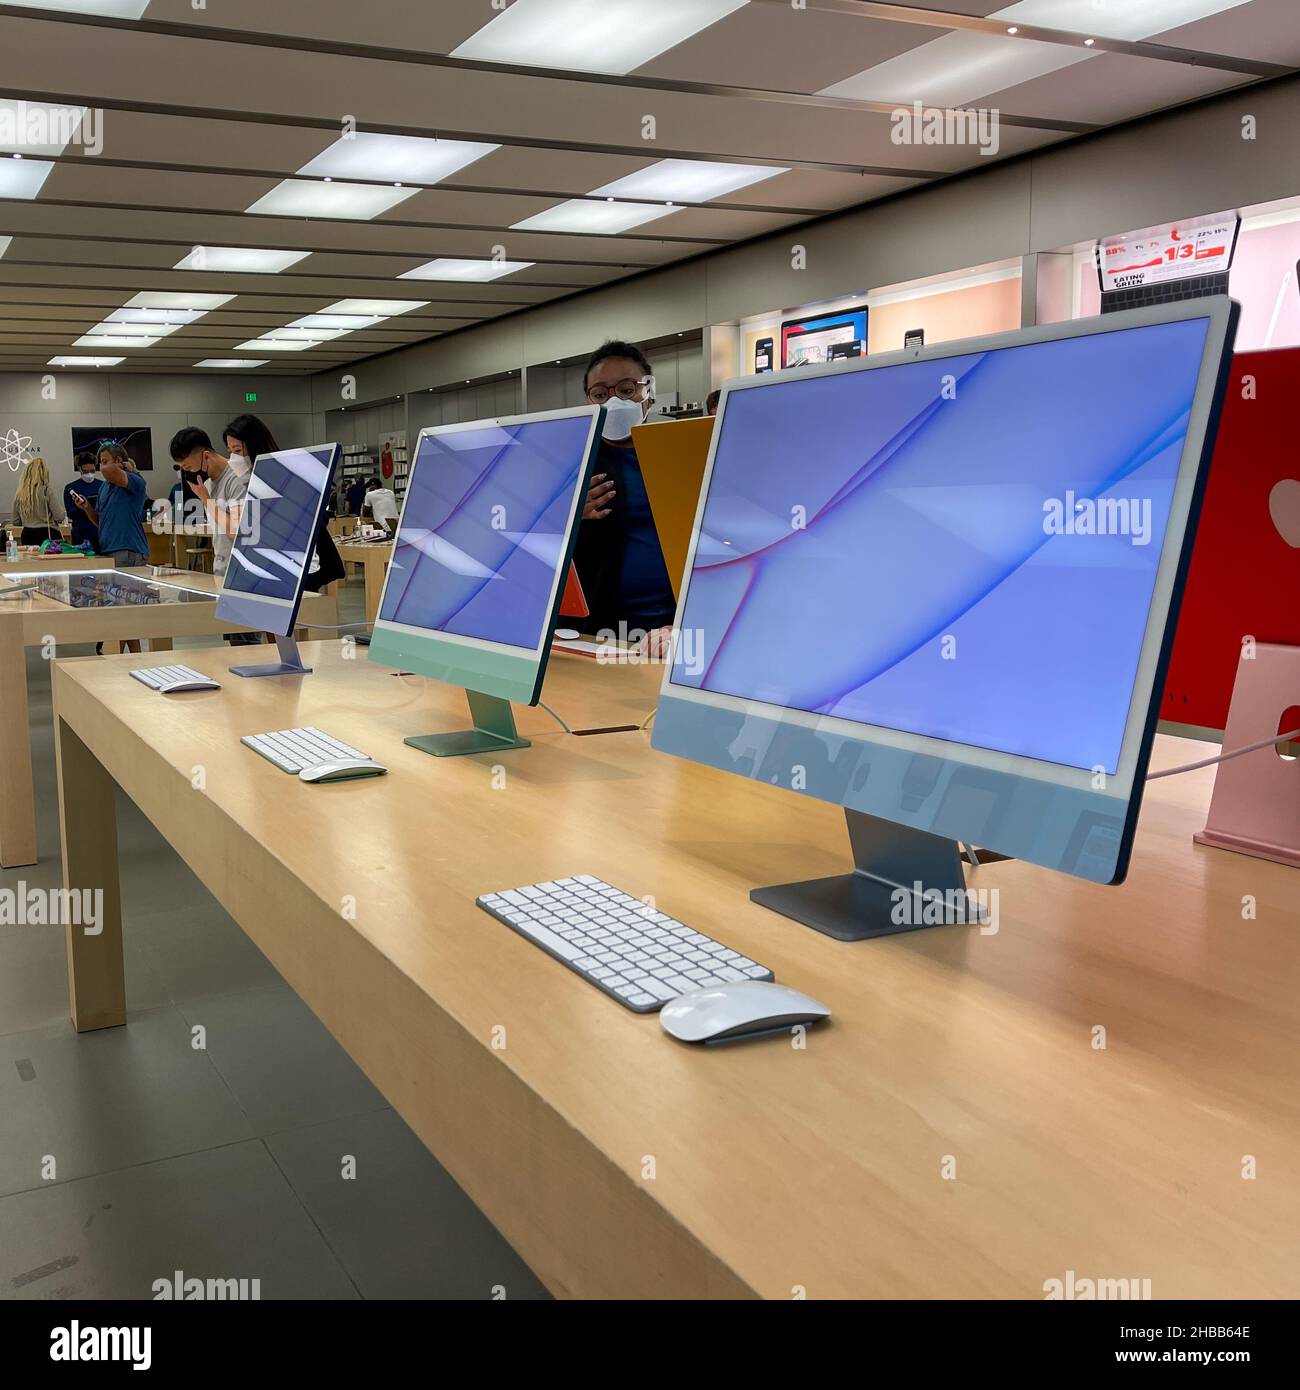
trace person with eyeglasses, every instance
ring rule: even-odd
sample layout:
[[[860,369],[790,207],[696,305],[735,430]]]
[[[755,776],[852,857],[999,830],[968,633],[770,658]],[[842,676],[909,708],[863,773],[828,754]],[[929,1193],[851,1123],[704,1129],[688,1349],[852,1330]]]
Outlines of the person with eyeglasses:
[[[614,339],[601,345],[588,360],[582,386],[588,403],[606,406],[606,415],[598,456],[585,501],[574,559],[590,612],[589,622],[594,630],[639,630],[645,633],[643,646],[652,656],[666,653],[675,611],[673,593],[632,438],[632,427],[645,419],[653,399],[653,373],[648,359],[638,345]]]

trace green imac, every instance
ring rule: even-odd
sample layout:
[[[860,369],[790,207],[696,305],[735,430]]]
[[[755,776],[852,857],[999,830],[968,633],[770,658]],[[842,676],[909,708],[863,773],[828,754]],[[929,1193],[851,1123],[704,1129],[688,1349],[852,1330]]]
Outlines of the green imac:
[[[529,746],[517,734],[510,703],[536,705],[603,423],[604,407],[582,407],[424,429],[420,434],[369,651],[370,660],[465,688],[474,727],[468,731],[406,738],[407,744],[437,756],[473,754]]]

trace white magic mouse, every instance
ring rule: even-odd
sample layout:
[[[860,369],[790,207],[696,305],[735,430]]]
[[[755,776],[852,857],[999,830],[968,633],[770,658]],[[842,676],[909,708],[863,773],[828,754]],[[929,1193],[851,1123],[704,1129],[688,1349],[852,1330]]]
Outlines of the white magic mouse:
[[[831,1017],[829,1008],[808,996],[778,983],[762,981],[747,981],[702,990],[679,996],[660,1009],[660,1022],[665,1031],[681,1041],[709,1043],[736,1040],[784,1031],[798,1024],[815,1022]]]

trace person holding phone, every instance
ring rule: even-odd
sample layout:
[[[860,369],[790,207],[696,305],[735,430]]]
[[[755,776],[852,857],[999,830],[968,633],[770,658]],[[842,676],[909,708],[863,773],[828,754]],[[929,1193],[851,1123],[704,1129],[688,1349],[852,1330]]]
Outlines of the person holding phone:
[[[644,631],[643,650],[657,656],[667,652],[675,610],[674,596],[630,431],[645,419],[653,400],[653,374],[647,357],[636,344],[610,339],[593,352],[584,371],[583,388],[587,402],[605,406],[606,414],[599,451],[585,502],[574,558],[595,630]]]

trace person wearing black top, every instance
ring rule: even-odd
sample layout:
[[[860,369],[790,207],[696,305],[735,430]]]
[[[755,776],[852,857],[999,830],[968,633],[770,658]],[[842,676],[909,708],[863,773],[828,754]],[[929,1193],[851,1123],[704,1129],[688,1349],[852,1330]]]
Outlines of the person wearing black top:
[[[649,361],[636,344],[611,339],[593,353],[584,372],[584,392],[589,403],[606,406],[603,435],[585,503],[574,558],[591,615],[584,623],[594,631],[611,630],[624,637],[633,629],[645,633],[650,652],[661,655],[676,612],[673,593],[630,430],[645,417],[652,400],[653,377]]]
[[[279,447],[268,427],[258,417],[245,414],[237,417],[226,426],[224,433],[226,446],[233,465],[248,470],[262,454],[279,452]],[[315,564],[309,567],[303,586],[307,592],[319,592],[328,584],[344,578],[346,571],[328,528],[327,508],[322,507],[315,539]]]
[[[76,546],[87,544],[95,551],[98,547],[98,528],[92,524],[80,508],[72,499],[74,495],[80,495],[93,505],[98,496],[101,481],[97,475],[97,463],[94,453],[87,451],[77,453],[74,461],[77,477],[64,488],[64,504],[71,528],[71,545]]]

